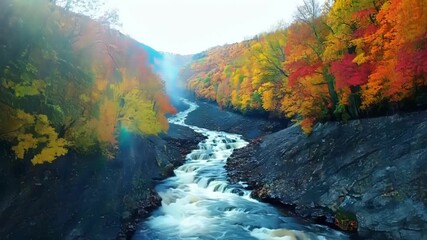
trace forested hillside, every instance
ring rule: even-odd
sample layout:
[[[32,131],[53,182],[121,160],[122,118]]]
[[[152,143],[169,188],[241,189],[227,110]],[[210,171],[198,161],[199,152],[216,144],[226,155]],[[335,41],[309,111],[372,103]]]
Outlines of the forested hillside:
[[[117,147],[117,136],[122,131],[133,132],[142,135],[156,134],[167,130],[168,124],[165,114],[175,112],[165,94],[163,81],[153,71],[147,61],[148,57],[142,45],[134,40],[109,27],[107,17],[102,21],[95,21],[86,16],[77,14],[55,5],[55,1],[41,0],[28,1],[24,0],[5,0],[0,2],[0,140],[9,143],[17,159],[30,159],[34,165],[52,161],[65,154],[71,149],[80,153],[101,152],[105,157],[113,158]]]
[[[314,123],[326,120],[345,120],[425,107],[427,103],[427,30],[427,6],[423,0],[412,0],[337,0],[320,7],[315,0],[305,0],[303,5],[299,7],[294,20],[290,25],[279,27],[274,31],[262,34],[244,42],[213,48],[195,56],[192,63],[181,70],[181,80],[187,82],[187,87],[196,93],[198,97],[214,100],[221,106],[245,111],[253,109],[259,109],[290,118],[301,124],[303,130],[307,133],[311,132]]]

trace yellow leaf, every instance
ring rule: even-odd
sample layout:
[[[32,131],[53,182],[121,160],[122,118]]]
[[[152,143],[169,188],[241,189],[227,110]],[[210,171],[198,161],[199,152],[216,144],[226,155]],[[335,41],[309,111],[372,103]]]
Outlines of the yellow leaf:
[[[353,59],[353,62],[359,65],[365,63],[367,59],[366,58],[364,53],[363,52],[359,54]]]
[[[24,159],[24,157],[26,153],[29,149],[33,149],[37,148],[38,140],[34,138],[32,134],[25,134],[21,135],[18,135],[17,141],[18,140],[19,141],[17,145],[12,147],[12,149],[15,153],[16,156],[20,159]]]
[[[46,162],[52,163],[55,159],[68,153],[68,151],[66,147],[68,143],[65,139],[61,138],[57,139],[51,139],[51,142],[44,148],[42,150],[39,154],[35,155],[31,161],[33,165],[40,164]]]

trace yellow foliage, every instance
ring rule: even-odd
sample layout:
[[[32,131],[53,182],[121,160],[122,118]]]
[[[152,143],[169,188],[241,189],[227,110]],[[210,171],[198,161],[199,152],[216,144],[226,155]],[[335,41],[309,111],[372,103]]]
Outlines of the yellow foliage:
[[[273,103],[273,89],[270,89],[263,92],[262,93],[262,101],[263,101],[262,105],[265,110],[270,111],[274,110],[275,107]]]
[[[33,80],[30,82],[25,82],[16,84],[11,82],[12,81],[3,81],[3,87],[11,89],[15,92],[15,96],[18,97],[33,96],[38,95],[44,92],[45,90],[46,84],[44,81],[40,80]]]
[[[19,159],[32,159],[33,164],[49,162],[67,153],[67,148],[71,146],[75,150],[86,153],[99,147],[107,156],[112,156],[117,146],[117,128],[122,122],[136,132],[142,134],[155,134],[168,129],[168,122],[164,115],[175,111],[166,96],[164,83],[149,64],[148,54],[140,43],[100,23],[64,10],[52,11],[49,1],[34,3],[30,1],[12,1],[0,5],[0,12],[10,12],[19,14],[10,14],[1,19],[8,23],[0,31],[5,36],[10,32],[9,40],[31,37],[32,41],[31,47],[24,41],[19,42],[12,48],[5,49],[5,54],[10,57],[2,62],[3,68],[0,74],[0,138],[14,145],[13,151]],[[55,127],[60,127],[64,134],[64,138],[59,137]],[[31,115],[17,108],[31,109]],[[37,95],[47,95],[24,99],[23,98]],[[36,28],[41,24],[47,25],[40,29]],[[17,26],[21,31],[13,31]],[[68,41],[71,35],[73,41]],[[139,94],[132,94],[134,90]],[[209,95],[213,92],[210,88]]]
[[[231,80],[232,86],[233,89],[237,89],[240,83],[240,79],[242,76],[241,74],[240,76],[240,71],[237,70],[234,74],[233,72],[232,82]]]
[[[238,91],[234,89],[233,91],[232,89],[231,98],[231,103],[234,107],[239,108],[240,103],[239,94],[238,96]]]
[[[157,114],[154,109],[154,104],[152,101],[148,100],[144,93],[141,90],[135,89],[125,95],[124,100],[125,103],[121,112],[121,122],[124,127],[128,130],[133,132],[137,132],[143,134],[156,134],[162,131],[167,131],[167,124],[165,124],[165,119],[159,118]]]
[[[2,84],[3,87],[7,89],[14,88],[16,84],[12,81],[5,79],[3,79]]]
[[[34,124],[35,120],[35,117],[34,116],[23,111],[19,109],[17,110],[16,111],[16,116],[19,120],[23,121],[27,124]]]
[[[138,118],[136,123],[138,130],[139,130],[143,133],[148,134],[156,134],[162,131],[160,124],[157,122],[157,118],[156,114],[153,110],[153,103],[147,102],[146,103],[142,103],[139,110],[138,111]]]
[[[99,111],[99,116],[97,128],[97,132],[100,142],[104,142],[113,145],[117,144],[116,135],[116,128],[118,117],[119,110],[118,107],[118,103],[113,101],[106,98],[101,104]]]
[[[251,82],[249,78],[245,78],[242,82],[240,92],[239,91],[240,95],[241,104],[240,106],[242,110],[246,110],[249,107],[251,100],[252,93]]]
[[[367,60],[367,59],[364,53],[363,52],[359,54],[353,59],[353,62],[360,65],[361,64],[365,63]]]
[[[66,148],[68,144],[68,143],[65,139],[61,138],[57,138],[57,136],[51,136],[48,143],[46,147],[43,148],[39,154],[35,155],[31,161],[33,165],[40,164],[46,162],[50,163],[60,156],[62,156],[68,153],[68,149]]]
[[[17,139],[18,141],[18,145],[12,147],[12,149],[17,157],[18,158],[23,160],[26,153],[29,149],[33,149],[37,148],[38,140],[34,138],[32,134],[21,134],[23,135],[18,135]]]
[[[58,157],[64,155],[68,152],[67,147],[70,144],[63,138],[58,138],[58,135],[53,127],[51,126],[47,116],[42,114],[38,115],[32,115],[20,110],[13,110],[9,109],[10,119],[20,123],[12,130],[4,135],[9,138],[8,140],[14,139],[17,143],[12,149],[18,159],[24,159],[29,150],[32,150],[36,153],[31,160],[33,164],[40,164],[44,162],[52,162]],[[41,151],[38,154],[37,151]]]

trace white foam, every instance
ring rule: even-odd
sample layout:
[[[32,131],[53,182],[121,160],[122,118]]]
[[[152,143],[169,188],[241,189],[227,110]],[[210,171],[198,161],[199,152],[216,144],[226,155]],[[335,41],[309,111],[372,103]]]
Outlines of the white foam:
[[[275,229],[261,228],[257,228],[252,230],[250,235],[258,239],[263,240],[305,240],[311,239],[304,232],[292,230],[284,229]]]
[[[183,102],[190,106],[187,110],[179,113],[168,120],[172,123],[186,126],[204,135],[207,139],[198,144],[199,148],[194,150],[186,156],[186,163],[174,170],[175,176],[164,181],[157,189],[161,189],[159,194],[162,199],[162,205],[143,225],[144,231],[138,231],[144,233],[150,232],[157,239],[235,239],[236,235],[240,239],[297,239],[309,239],[309,236],[320,236],[289,229],[283,228],[284,221],[282,221],[280,213],[268,204],[262,203],[250,197],[251,192],[236,185],[230,186],[227,180],[226,172],[223,168],[234,149],[241,148],[249,144],[239,135],[209,130],[185,124],[185,120],[189,113],[198,108],[197,104],[184,99]],[[246,187],[244,182],[239,185]],[[232,192],[240,193],[241,196]],[[142,235],[142,239],[147,238]]]

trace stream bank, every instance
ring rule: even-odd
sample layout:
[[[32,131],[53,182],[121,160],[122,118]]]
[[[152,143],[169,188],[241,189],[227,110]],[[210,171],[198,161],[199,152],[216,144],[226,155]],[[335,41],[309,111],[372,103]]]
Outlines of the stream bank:
[[[351,121],[347,123],[332,123],[318,124],[310,136],[303,135],[299,127],[294,126],[266,136],[260,141],[254,141],[244,148],[236,150],[227,163],[228,176],[232,182],[246,181],[253,190],[252,196],[262,200],[279,203],[291,209],[296,215],[318,222],[328,223],[345,230],[357,229],[359,237],[370,239],[427,239],[427,111],[387,117]]]
[[[280,120],[276,119],[268,119],[264,117],[247,116],[234,112],[220,109],[216,103],[201,101],[196,101],[199,106],[199,108],[189,114],[186,120],[187,124],[209,129],[211,130],[220,131],[242,135],[245,139],[250,140],[256,139],[262,136],[276,132],[287,127],[289,123],[289,121],[285,119]]]

